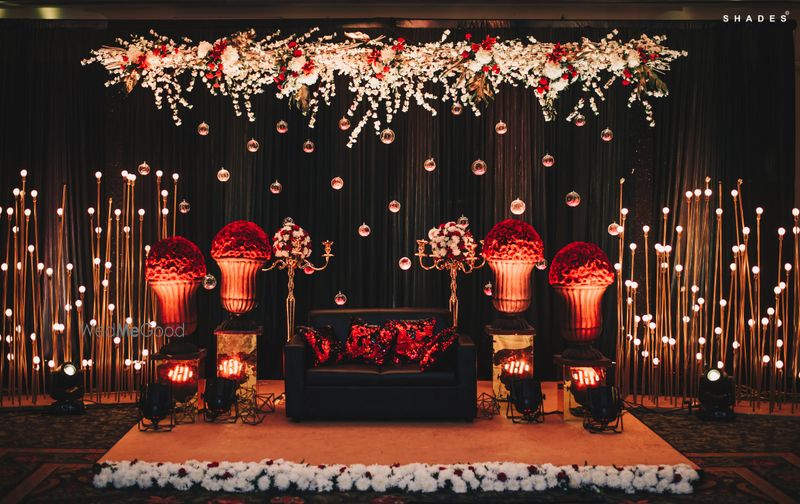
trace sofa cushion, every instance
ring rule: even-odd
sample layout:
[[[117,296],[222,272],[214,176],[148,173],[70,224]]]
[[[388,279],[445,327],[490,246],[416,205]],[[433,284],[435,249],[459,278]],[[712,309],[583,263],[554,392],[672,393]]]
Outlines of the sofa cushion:
[[[434,333],[435,319],[431,318],[417,320],[390,320],[385,323],[385,327],[393,333],[395,344],[394,348],[395,352],[395,362],[401,363],[406,362],[418,362],[422,356],[422,351],[433,337]]]
[[[367,324],[364,320],[354,317],[345,346],[345,359],[355,362],[382,365],[391,350],[395,337],[392,331],[383,326]]]
[[[388,366],[383,366],[380,371],[381,377],[381,383],[384,385],[428,386],[439,385],[453,385],[456,381],[455,373],[454,369],[441,369],[426,371],[421,370],[418,363],[410,363]]]
[[[336,386],[351,385],[379,385],[383,382],[379,367],[373,364],[353,363],[338,364],[311,368],[306,371],[306,383],[309,385]]]
[[[436,320],[435,332],[439,331],[451,326],[452,316],[447,309],[439,308],[372,308],[350,309],[335,308],[337,309],[313,310],[309,312],[307,325],[317,327],[329,325],[333,327],[336,335],[344,343],[348,337],[352,317],[358,317],[370,324],[380,325],[389,320],[416,320],[428,318],[432,318]]]
[[[317,328],[311,327],[299,326],[297,329],[298,333],[304,337],[308,344],[313,361],[313,366],[316,367],[327,363],[331,364],[339,362],[343,356],[343,350],[341,342],[335,335],[331,326],[326,326]]]
[[[455,342],[457,335],[455,328],[448,328],[438,333],[428,340],[422,350],[419,362],[421,370],[425,370],[438,369],[447,360],[448,354],[452,353],[450,350]]]

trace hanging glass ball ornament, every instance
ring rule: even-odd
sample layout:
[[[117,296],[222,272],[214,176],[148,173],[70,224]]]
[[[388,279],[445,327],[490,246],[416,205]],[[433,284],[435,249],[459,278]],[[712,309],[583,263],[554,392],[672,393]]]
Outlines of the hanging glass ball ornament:
[[[543,258],[538,262],[535,264],[536,268],[540,270],[544,270],[547,268],[548,264],[548,263],[547,259]]]
[[[254,153],[258,151],[260,146],[259,142],[252,138],[247,142],[246,147],[249,152]]]
[[[524,201],[518,198],[511,202],[510,208],[511,212],[515,215],[520,215],[524,213],[526,209],[526,205]]]
[[[483,289],[483,293],[487,296],[492,296],[493,292],[493,286],[491,282],[489,282],[484,285]]]
[[[435,159],[431,157],[425,160],[423,166],[425,170],[429,172],[433,172],[436,168],[436,163]]]
[[[312,275],[315,271],[313,267],[309,266],[305,266],[303,269],[303,272],[307,275]]]
[[[141,176],[145,176],[149,174],[151,170],[149,164],[145,161],[138,166],[138,172]]]
[[[215,288],[217,284],[217,281],[214,275],[210,274],[208,274],[203,277],[202,282],[203,287],[207,290],[211,290]]]
[[[278,120],[276,124],[276,131],[281,134],[285,134],[288,130],[288,123],[284,120]]]
[[[217,177],[220,182],[227,182],[230,178],[230,172],[226,169],[223,166],[217,173]]]
[[[344,131],[348,130],[351,126],[351,123],[349,119],[345,117],[342,117],[338,122],[338,126],[340,130]]]
[[[380,138],[383,143],[388,145],[394,142],[395,138],[395,134],[393,130],[389,128],[387,128],[380,132]]]
[[[575,191],[571,191],[566,195],[565,199],[565,203],[570,207],[575,207],[579,206],[581,202],[581,198],[580,194]]]
[[[407,257],[402,257],[398,262],[400,269],[405,271],[410,269],[412,265],[412,261]]]
[[[275,180],[270,186],[270,192],[273,194],[277,194],[281,193],[282,189],[282,184],[277,180]]]
[[[304,152],[307,153],[313,153],[315,149],[315,145],[314,142],[309,139],[304,142],[302,147]]]
[[[389,211],[393,213],[396,213],[400,211],[401,207],[401,206],[400,202],[396,200],[393,200],[389,202],[388,207]]]
[[[340,291],[335,295],[334,300],[335,304],[340,306],[344,305],[347,301],[347,296]]]
[[[361,223],[363,224],[358,228],[358,232],[361,237],[367,237],[371,234],[371,230],[370,226],[365,223]]]
[[[609,234],[610,235],[615,237],[619,235],[620,234],[622,230],[622,226],[615,222],[613,222],[608,226],[607,230]]]
[[[555,158],[551,155],[549,153],[542,157],[542,165],[545,167],[551,167],[553,166],[555,162]]]
[[[497,134],[502,135],[506,134],[508,129],[506,123],[501,120],[501,121],[497,122],[495,126],[495,130]]]
[[[477,176],[481,176],[485,174],[487,170],[487,165],[484,161],[480,159],[476,159],[471,166],[471,172]]]
[[[574,118],[574,124],[578,127],[583,127],[586,123],[586,117],[582,114],[577,114]]]
[[[179,204],[178,206],[180,213],[185,214],[189,213],[191,206],[190,208],[190,203],[185,199],[183,199]]]
[[[456,223],[460,225],[465,227],[469,226],[469,220],[466,216],[462,215],[457,219]]]
[[[210,128],[208,124],[204,122],[202,122],[197,126],[197,131],[200,136],[206,136],[209,134]]]
[[[455,102],[451,107],[451,111],[452,115],[457,116],[461,115],[463,111],[463,106],[459,103]]]
[[[331,187],[335,190],[340,190],[343,188],[344,182],[342,178],[337,176],[331,179]]]
[[[609,128],[605,128],[601,133],[601,139],[606,142],[610,142],[613,138],[613,133],[611,129]]]

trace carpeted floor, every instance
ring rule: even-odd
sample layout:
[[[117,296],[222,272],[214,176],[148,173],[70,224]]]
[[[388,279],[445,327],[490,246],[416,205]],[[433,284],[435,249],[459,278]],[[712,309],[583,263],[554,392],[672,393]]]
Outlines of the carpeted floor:
[[[703,423],[683,412],[661,413],[638,409],[632,413],[703,469],[703,477],[693,496],[683,497],[636,494],[549,491],[537,494],[478,494],[459,497],[459,502],[582,502],[657,503],[668,502],[750,503],[767,502],[800,502],[800,417],[741,415],[732,423]],[[7,502],[70,502],[233,503],[265,502],[265,495],[216,494],[200,491],[187,492],[119,490],[96,490],[91,486],[92,466],[135,422],[135,410],[130,406],[94,407],[83,417],[52,417],[39,412],[0,411],[0,493]],[[286,503],[338,503],[342,502],[387,503],[436,503],[453,502],[455,495],[444,493],[429,495],[387,495],[352,493],[285,495],[271,493],[266,496],[267,501]]]

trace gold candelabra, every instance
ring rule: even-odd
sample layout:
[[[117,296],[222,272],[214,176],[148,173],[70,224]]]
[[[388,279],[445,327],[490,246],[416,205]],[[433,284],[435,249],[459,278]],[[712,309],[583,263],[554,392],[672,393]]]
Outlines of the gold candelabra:
[[[418,247],[418,251],[415,255],[419,258],[420,265],[425,271],[434,269],[442,271],[447,270],[450,275],[450,289],[449,308],[453,317],[453,327],[458,327],[458,312],[457,279],[459,272],[469,274],[481,268],[485,265],[485,258],[480,254],[476,254],[477,246],[474,241],[470,242],[466,245],[466,250],[462,256],[457,258],[453,257],[436,257],[431,254],[427,254],[425,250],[429,243],[426,239],[417,240]],[[429,265],[425,266],[425,258],[431,258],[433,262]],[[482,248],[483,240],[480,241]]]
[[[299,244],[294,245],[288,257],[276,259],[271,265],[261,271],[269,271],[275,269],[287,271],[288,280],[287,285],[288,290],[286,300],[287,342],[291,339],[295,325],[295,309],[294,280],[296,269],[302,269],[304,270],[309,268],[315,271],[321,271],[327,268],[330,260],[334,255],[331,252],[333,241],[326,240],[322,242],[324,249],[322,256],[325,262],[320,266],[316,266],[303,256],[302,251],[302,246]]]

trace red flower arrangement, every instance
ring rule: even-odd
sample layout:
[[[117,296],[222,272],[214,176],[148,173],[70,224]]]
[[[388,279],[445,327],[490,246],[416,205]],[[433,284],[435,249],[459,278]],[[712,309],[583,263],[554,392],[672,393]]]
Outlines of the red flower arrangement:
[[[180,236],[177,236],[161,240],[153,246],[147,257],[145,265],[145,276],[147,281],[188,281],[198,279],[206,275],[206,268],[203,255],[199,248],[192,242]]]
[[[561,249],[554,258],[551,264],[549,274],[549,281],[550,285],[574,286],[606,286],[614,282],[615,274],[613,268],[606,254],[596,244],[584,242],[573,242]]]
[[[519,220],[507,219],[496,224],[487,235],[484,242],[483,252],[486,259],[505,260],[514,260],[538,263],[543,259],[543,242],[534,228],[530,225]]]
[[[264,230],[254,222],[240,220],[229,223],[219,231],[212,242],[211,249],[211,255],[214,260],[225,258],[259,259],[265,261],[271,258],[271,246]]]

